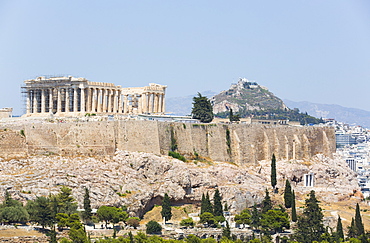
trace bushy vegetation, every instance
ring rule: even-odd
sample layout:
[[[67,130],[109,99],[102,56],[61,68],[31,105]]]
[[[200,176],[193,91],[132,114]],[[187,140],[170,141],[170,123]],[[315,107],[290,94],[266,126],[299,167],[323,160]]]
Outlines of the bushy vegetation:
[[[238,116],[242,118],[248,117],[252,117],[256,119],[282,120],[298,121],[302,125],[323,123],[324,121],[320,118],[316,118],[307,114],[307,112],[305,113],[301,113],[298,108],[293,108],[295,109],[284,109],[286,110],[281,109],[259,110],[242,110],[237,113],[237,117]],[[226,118],[229,116],[229,112],[224,112],[216,114],[216,116],[222,118]]]
[[[170,151],[169,150],[168,155],[172,157],[180,160],[184,162],[186,162],[186,158],[184,156],[177,152]]]
[[[212,121],[214,117],[213,110],[211,103],[207,97],[203,96],[199,93],[198,92],[198,97],[193,97],[193,101],[192,116],[194,119],[198,119],[199,120],[203,123],[208,123]]]

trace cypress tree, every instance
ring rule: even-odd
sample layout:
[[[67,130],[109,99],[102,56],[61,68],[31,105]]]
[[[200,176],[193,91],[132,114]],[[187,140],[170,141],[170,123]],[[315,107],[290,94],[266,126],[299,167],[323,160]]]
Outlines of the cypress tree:
[[[162,204],[162,209],[161,214],[164,219],[165,217],[165,221],[167,221],[171,219],[172,217],[172,215],[170,201],[169,197],[167,193],[165,193],[164,198]]]
[[[82,215],[82,216],[85,221],[90,221],[92,218],[92,212],[91,203],[89,195],[89,191],[88,188],[85,187],[84,201],[83,202],[84,211]]]
[[[265,197],[263,201],[262,202],[262,213],[266,213],[267,211],[272,209],[272,202],[267,189],[266,187],[265,193]]]
[[[218,189],[216,189],[213,200],[214,204],[213,208],[214,214],[214,216],[223,216],[222,201],[221,203],[222,199],[222,198],[220,194]]]
[[[225,202],[224,207],[224,209],[223,210],[227,212],[228,210],[229,212],[229,208],[227,202]]]
[[[204,212],[208,212],[212,214],[213,214],[213,209],[211,201],[210,203],[210,198],[208,193],[207,191],[205,198],[205,207],[204,211],[205,210]]]
[[[295,222],[297,221],[296,207],[295,198],[295,193],[293,189],[292,194],[292,221]]]
[[[356,234],[357,230],[355,225],[354,218],[352,218],[350,226],[349,225],[348,230],[347,236],[350,240],[350,238],[355,238],[356,236]]]
[[[224,238],[231,239],[231,232],[228,221],[226,221],[226,226],[227,227],[223,228],[222,233],[222,237]]]
[[[356,205],[356,210],[354,222],[356,231],[355,232],[357,237],[362,236],[360,235],[364,235],[365,231],[364,232],[364,227],[361,216],[360,212],[360,208],[358,202]]]
[[[276,174],[276,159],[274,154],[272,155],[271,164],[271,184],[274,189],[277,183]]]
[[[205,197],[204,193],[202,193],[201,206],[200,214],[203,214],[205,211]]]
[[[341,217],[339,215],[338,217],[336,231],[336,235],[338,239],[339,242],[341,238],[341,240],[344,240],[344,236],[343,229],[341,221]]]
[[[288,179],[286,179],[285,189],[284,194],[284,200],[285,206],[286,208],[290,208],[292,207],[293,197],[292,192],[291,185]]]

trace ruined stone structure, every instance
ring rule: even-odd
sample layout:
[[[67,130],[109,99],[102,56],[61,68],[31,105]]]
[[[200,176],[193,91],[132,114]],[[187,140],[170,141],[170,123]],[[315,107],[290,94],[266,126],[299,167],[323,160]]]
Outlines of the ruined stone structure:
[[[49,154],[72,155],[113,155],[116,150],[139,151],[167,155],[175,141],[179,153],[189,157],[196,153],[200,156],[207,157],[215,161],[229,161],[240,165],[265,160],[270,160],[273,153],[278,160],[285,159],[308,160],[317,154],[324,154],[330,158],[335,151],[335,133],[333,128],[325,127],[300,127],[251,124],[190,124],[153,121],[118,120],[118,121],[84,122],[54,123],[30,123],[18,128],[19,132],[14,131],[10,126],[0,128],[0,136],[0,156],[15,155]]]
[[[13,108],[1,108],[0,111],[0,119],[3,118],[8,118],[12,117]]]
[[[40,77],[33,79],[24,81],[25,85],[22,92],[26,94],[26,116],[45,116],[49,114],[54,114],[57,116],[80,116],[88,113],[92,113],[100,115],[107,114],[163,114],[165,111],[165,94],[166,86],[157,84],[150,83],[149,86],[134,88],[123,88],[112,83],[92,82],[84,78],[75,78],[71,76],[67,77],[54,77],[50,78]]]

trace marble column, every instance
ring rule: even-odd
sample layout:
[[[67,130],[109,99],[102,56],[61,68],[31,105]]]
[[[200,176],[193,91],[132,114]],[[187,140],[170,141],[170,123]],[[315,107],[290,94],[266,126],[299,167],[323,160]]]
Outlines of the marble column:
[[[69,88],[64,89],[66,90],[65,95],[66,93],[65,104],[65,112],[68,112],[66,113],[70,112],[70,94],[69,90],[70,92]]]
[[[154,96],[154,107],[153,111],[154,113],[158,113],[158,94],[155,93]]]
[[[124,97],[124,109],[123,113],[125,114],[128,113],[128,95],[125,94]]]
[[[101,90],[103,91],[103,112],[106,113],[107,111],[107,95],[108,93],[106,89]]]
[[[107,95],[108,99],[108,113],[111,113],[112,111],[112,90],[108,90],[108,97]]]
[[[113,105],[114,103],[113,108],[113,113],[117,113],[118,105],[118,90],[114,90],[114,101]]]
[[[61,113],[61,88],[57,88],[57,113]]]
[[[31,104],[31,99],[30,101],[31,97],[30,90],[27,90],[27,94],[26,113],[29,114],[31,113],[31,106],[30,108]]]
[[[45,105],[46,107],[45,101],[46,103],[45,98],[45,90],[41,89],[41,113],[45,113]]]
[[[84,113],[86,109],[85,94],[85,88],[81,88],[80,108],[80,112]]]
[[[37,90],[33,90],[33,113],[37,113]]]
[[[152,93],[148,93],[149,99],[149,113],[153,113],[153,102],[154,94]]]
[[[96,93],[97,89],[95,88],[93,88],[92,96],[91,103],[92,101],[91,106],[91,112],[96,112],[96,106],[97,92]]]
[[[137,95],[139,96],[137,96],[138,100],[138,114],[142,114],[142,96]]]
[[[49,90],[49,113],[53,113],[54,104],[53,99],[53,88],[52,88],[50,89]]]
[[[74,88],[74,92],[73,107],[73,112],[76,112],[74,113],[78,112],[78,96],[77,92],[78,88]]]
[[[162,106],[161,110],[163,110],[160,112],[165,113],[165,94],[162,94]]]
[[[142,113],[146,113],[147,111],[147,101],[146,103],[147,97],[145,93],[142,93],[141,96],[142,109]]]
[[[118,113],[122,113],[123,111],[122,97],[122,93],[119,89],[118,94]]]
[[[102,89],[98,88],[97,90],[98,94],[97,105],[97,112],[100,113],[102,112],[102,99],[103,101],[102,93]]]

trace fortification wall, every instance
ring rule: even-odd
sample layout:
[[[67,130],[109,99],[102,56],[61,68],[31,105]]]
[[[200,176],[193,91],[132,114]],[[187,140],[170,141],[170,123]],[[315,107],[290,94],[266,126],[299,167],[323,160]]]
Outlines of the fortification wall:
[[[255,124],[189,124],[153,121],[129,121],[80,122],[60,123],[40,123],[24,125],[25,138],[19,131],[4,131],[0,133],[0,156],[41,154],[84,155],[90,156],[99,155],[113,155],[116,149],[123,150],[148,152],[158,154],[167,154],[172,146],[176,146],[179,153],[189,156],[197,154],[203,157],[207,157],[215,161],[228,161],[240,164],[254,163],[260,160],[270,160],[273,152],[278,159],[308,159],[319,153],[331,157],[335,150],[335,136],[334,129],[326,127],[308,127],[270,126]]]

